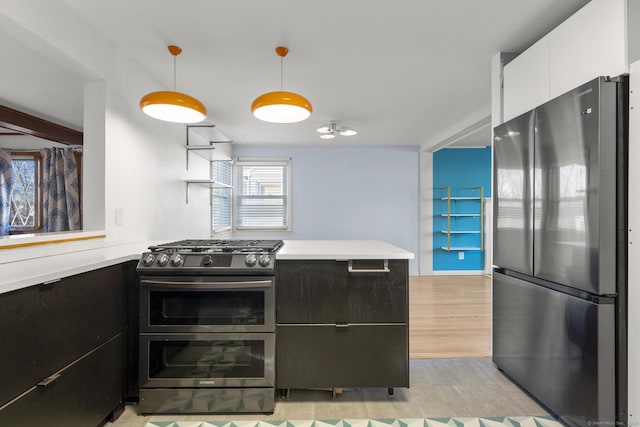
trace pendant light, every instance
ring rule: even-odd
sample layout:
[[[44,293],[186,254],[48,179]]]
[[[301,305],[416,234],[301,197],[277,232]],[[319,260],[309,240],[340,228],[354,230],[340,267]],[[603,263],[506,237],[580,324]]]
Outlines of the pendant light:
[[[274,49],[281,60],[281,72],[280,91],[266,93],[256,98],[251,105],[251,110],[254,116],[261,120],[274,123],[293,123],[302,121],[306,119],[311,115],[312,107],[309,101],[304,97],[295,93],[282,90],[283,82],[283,60],[288,52],[288,48],[280,46]]]
[[[146,114],[154,118],[165,121],[180,123],[196,123],[205,119],[207,114],[206,107],[197,99],[186,94],[175,91],[176,81],[176,58],[182,51],[181,47],[170,45],[168,49],[170,53],[174,58],[174,72],[173,91],[158,91],[150,93],[140,99],[140,108]]]

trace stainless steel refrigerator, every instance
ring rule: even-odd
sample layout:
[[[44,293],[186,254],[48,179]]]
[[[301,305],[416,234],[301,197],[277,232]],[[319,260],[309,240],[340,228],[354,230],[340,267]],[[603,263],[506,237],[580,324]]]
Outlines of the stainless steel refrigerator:
[[[494,192],[493,361],[498,367],[568,425],[593,425],[626,420],[626,311],[627,119],[627,84],[625,76],[613,79],[600,77],[503,124],[494,129]]]

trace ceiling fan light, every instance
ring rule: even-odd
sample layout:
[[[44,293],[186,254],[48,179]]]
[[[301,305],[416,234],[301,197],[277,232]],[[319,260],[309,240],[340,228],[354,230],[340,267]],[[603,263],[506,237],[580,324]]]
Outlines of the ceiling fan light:
[[[186,94],[172,91],[158,91],[147,94],[140,99],[140,107],[143,112],[153,118],[165,121],[180,123],[196,123],[205,119],[207,112],[206,107],[198,100]]]
[[[266,93],[256,98],[251,105],[251,110],[254,116],[261,120],[274,123],[294,123],[302,121],[310,117],[312,111],[312,107],[309,101],[302,96],[292,92],[280,91]]]
[[[323,139],[331,139],[335,138],[335,134],[333,133],[327,133],[320,135],[320,138]]]
[[[353,129],[346,127],[339,129],[340,136],[352,136],[358,134],[356,133],[358,132]]]
[[[316,129],[317,132],[323,134],[331,133],[332,131],[332,127],[329,125],[323,125]]]

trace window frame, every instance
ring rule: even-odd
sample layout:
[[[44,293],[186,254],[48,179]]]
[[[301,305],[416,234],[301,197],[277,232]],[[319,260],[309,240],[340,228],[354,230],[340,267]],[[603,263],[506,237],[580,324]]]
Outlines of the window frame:
[[[233,163],[233,186],[232,197],[233,201],[232,210],[232,226],[234,231],[290,231],[292,222],[291,211],[292,213],[291,180],[291,158],[236,158]],[[286,189],[285,194],[282,195],[283,200],[286,204],[285,208],[286,218],[285,224],[281,226],[254,226],[238,225],[238,216],[239,212],[238,203],[239,198],[244,195],[240,188],[243,184],[241,179],[238,179],[239,169],[245,166],[279,166],[285,168],[286,178],[283,182]]]
[[[43,232],[43,203],[41,187],[42,167],[42,154],[38,151],[12,151],[12,160],[32,160],[35,162],[34,175],[34,223],[33,227],[19,226],[18,227],[10,225],[9,231],[9,235],[14,235],[35,233],[39,233]],[[13,194],[13,190],[10,196],[10,201]]]

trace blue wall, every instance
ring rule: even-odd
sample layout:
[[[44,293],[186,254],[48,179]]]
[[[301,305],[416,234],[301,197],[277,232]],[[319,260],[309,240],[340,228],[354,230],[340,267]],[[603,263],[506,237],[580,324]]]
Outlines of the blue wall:
[[[491,197],[491,148],[449,148],[436,151],[433,156],[433,209],[434,213],[433,226],[433,271],[484,270],[484,252],[478,251],[464,251],[464,259],[460,261],[458,251],[445,251],[439,248],[447,245],[447,235],[440,232],[447,229],[447,218],[439,215],[447,212],[447,202],[439,199],[447,195],[446,190],[440,191],[441,187],[451,187],[451,196],[465,196],[478,197],[478,192],[471,191],[472,187],[484,186],[484,198]],[[463,218],[451,218],[451,230],[468,230],[479,229],[479,218]],[[451,201],[451,211],[461,213],[471,213],[480,211],[479,201]],[[479,246],[479,235],[468,234],[451,235],[451,246]]]
[[[271,146],[238,144],[233,147],[233,157],[292,157],[291,199],[292,207],[292,231],[278,233],[278,238],[289,239],[332,239],[382,240],[412,252],[417,256],[419,252],[419,147],[339,146]],[[410,274],[418,274],[418,263],[417,259],[409,261]],[[233,235],[241,238],[240,232]],[[273,233],[266,236],[274,238]]]

